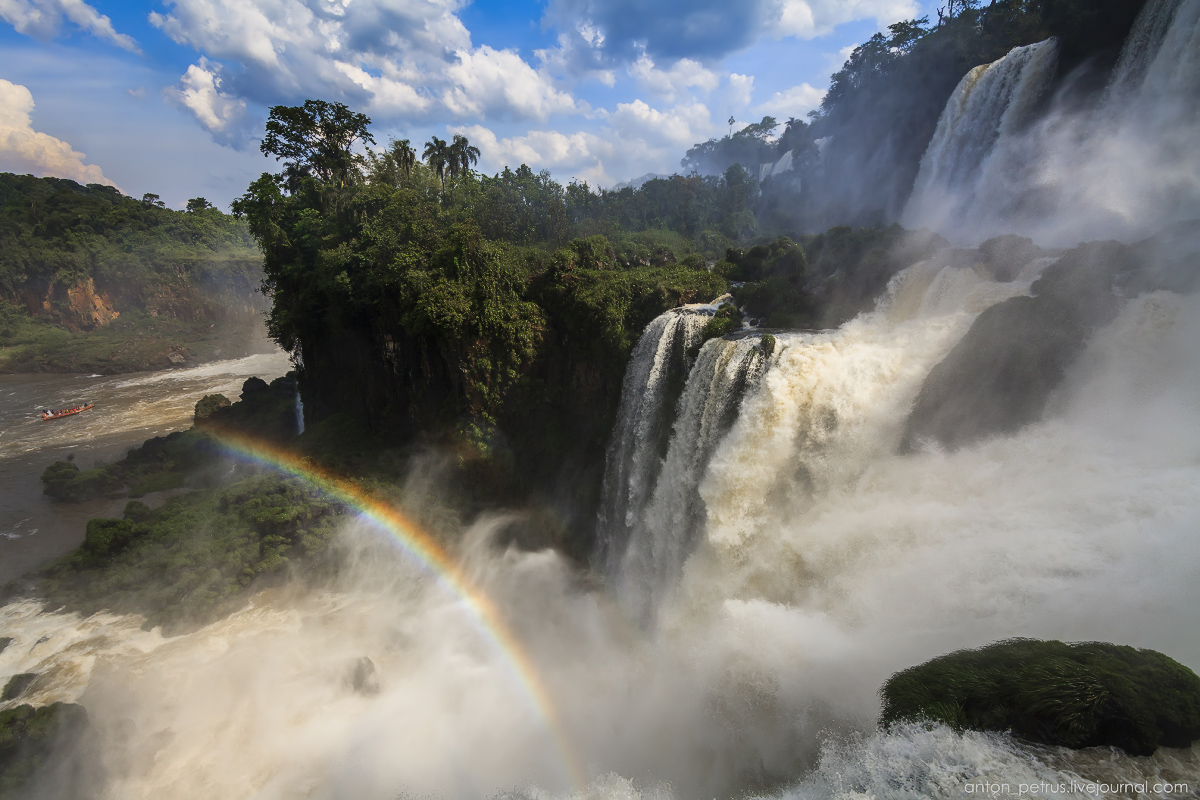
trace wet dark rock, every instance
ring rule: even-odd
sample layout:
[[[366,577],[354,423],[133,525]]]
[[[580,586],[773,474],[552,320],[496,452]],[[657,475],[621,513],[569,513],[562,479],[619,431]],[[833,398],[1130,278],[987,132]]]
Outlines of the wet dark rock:
[[[1032,239],[1025,237],[1009,234],[990,239],[982,243],[978,249],[979,263],[994,280],[1008,282],[1016,279],[1023,268],[1035,259],[1044,255],[1043,251],[1033,243]]]
[[[380,689],[379,679],[373,661],[368,657],[364,656],[355,661],[351,670],[350,681],[355,692],[366,695],[373,695],[378,693]]]
[[[1074,748],[1113,746],[1139,757],[1153,754],[1158,747],[1186,747],[1200,737],[1200,678],[1190,669],[1159,652],[1100,642],[1074,643],[1017,639],[945,655],[893,675],[881,689],[883,726],[903,721],[934,721],[961,730],[1009,732],[1030,742]]]
[[[1140,272],[1146,260],[1143,252],[1116,242],[1099,242],[1080,245],[1049,266],[1031,289],[1032,296],[1013,297],[982,312],[959,344],[927,376],[906,425],[900,450],[908,452],[929,439],[944,447],[956,448],[991,435],[1011,433],[1041,417],[1050,394],[1061,382],[1067,369],[1075,362],[1093,331],[1116,317],[1123,299],[1118,290]],[[1008,245],[1019,250],[1019,242]]]
[[[21,673],[13,676],[7,681],[0,696],[0,701],[7,701],[15,699],[23,694],[38,676],[36,673]]]

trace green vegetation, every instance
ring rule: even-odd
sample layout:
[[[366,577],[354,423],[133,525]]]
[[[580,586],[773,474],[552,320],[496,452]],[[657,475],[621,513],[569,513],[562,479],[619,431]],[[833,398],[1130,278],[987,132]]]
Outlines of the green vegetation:
[[[1071,644],[1054,641],[1015,639],[943,656],[893,675],[881,690],[883,705],[880,724],[887,725],[904,720],[937,722],[959,729],[1008,732],[1033,742],[1070,747],[1115,746],[1135,755],[1151,755],[1159,746],[1186,747],[1200,737],[1200,677],[1186,667],[1156,651],[1096,642]]]
[[[106,373],[159,368],[243,352],[256,332],[263,299],[256,291],[261,278],[261,259],[246,224],[218,211],[202,198],[193,198],[186,212],[168,210],[152,196],[136,201],[105,185],[82,186],[69,180],[0,173],[0,371],[94,371]]]
[[[205,395],[201,400],[197,402],[194,413],[194,420],[198,422],[209,417],[219,409],[228,407],[232,404],[228,398],[221,394]]]
[[[46,468],[41,477],[45,494],[57,500],[73,502],[99,497],[127,495],[136,498],[154,492],[183,488],[200,488],[214,485],[219,481],[216,466],[221,458],[219,445],[209,431],[227,429],[244,432],[266,441],[279,441],[293,437],[297,431],[294,410],[295,378],[291,375],[274,379],[270,385],[256,377],[244,382],[240,403],[232,404],[221,395],[205,396],[196,406],[196,427],[147,440],[141,447],[132,449],[117,463],[82,471],[73,463],[60,461]]]
[[[298,481],[271,474],[252,474],[224,488],[191,492],[171,499],[155,511],[136,501],[130,501],[123,519],[90,519],[85,540],[76,551],[43,570],[41,588],[50,602],[89,614],[102,609],[145,614],[150,622],[174,630],[183,625],[201,623],[230,610],[244,598],[247,587],[265,577],[283,575],[296,561],[320,554],[335,530],[343,508]]]
[[[112,374],[163,369],[237,355],[252,347],[259,332],[256,321],[252,315],[228,328],[225,322],[191,321],[161,316],[151,316],[135,308],[126,310],[119,318],[91,330],[73,330],[58,323],[50,315],[34,315],[0,298],[0,373],[43,372],[70,372]]]
[[[88,726],[87,714],[82,706],[64,703],[55,703],[36,708],[24,704],[0,712],[0,800],[7,800],[35,796],[54,796],[66,786],[53,781],[71,781],[74,776],[70,775],[74,754],[72,750]],[[34,787],[51,792],[45,795],[34,791]],[[49,786],[43,786],[40,781],[50,781]]]
[[[1057,37],[1059,45],[1059,78],[1078,68],[1071,87],[1081,97],[1101,91],[1144,0],[951,0],[932,24],[928,17],[899,22],[860,45],[833,77],[820,106],[807,120],[789,119],[782,127],[770,116],[731,135],[695,145],[680,162],[686,172],[718,175],[738,164],[758,176],[760,167],[791,153],[791,169],[756,183],[749,203],[761,232],[814,232],[833,225],[882,226],[898,218],[910,193],[922,158],[947,100],[961,78],[974,66],[997,60],[1013,48]]]

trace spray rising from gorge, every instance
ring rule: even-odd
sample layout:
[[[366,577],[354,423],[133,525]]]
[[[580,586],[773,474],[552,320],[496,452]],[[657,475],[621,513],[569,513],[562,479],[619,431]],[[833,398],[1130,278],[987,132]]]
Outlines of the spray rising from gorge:
[[[651,321],[633,349],[608,450],[593,576],[550,549],[530,553],[499,544],[510,517],[487,513],[465,526],[456,554],[463,579],[487,599],[520,654],[493,646],[463,594],[449,591],[365,514],[348,523],[337,545],[339,570],[319,592],[276,586],[223,620],[168,639],[133,615],[77,615],[24,602],[6,605],[2,673],[39,673],[29,700],[84,703],[94,730],[80,767],[109,798],[387,798],[399,796],[568,798],[814,798],[955,796],[969,777],[988,784],[1155,779],[1200,783],[1200,746],[1136,757],[1101,748],[1075,752],[927,724],[876,730],[879,685],[896,671],[952,650],[1019,636],[1112,641],[1161,650],[1198,670],[1200,483],[1200,296],[1194,293],[1198,247],[1184,230],[1136,247],[945,249],[894,274],[874,308],[831,330],[746,330],[701,341],[716,306],[674,308]],[[973,242],[991,231],[1033,231],[1072,245],[1120,215],[1103,192],[1080,209],[1054,194],[1055,216],[1039,216],[999,184],[1005,157],[1044,171],[1068,156],[1059,133],[1092,155],[1131,134],[1136,107],[1179,122],[1130,159],[1196,168],[1196,150],[1172,149],[1170,138],[1188,131],[1186,75],[1154,76],[1197,57],[1196,0],[1148,5],[1103,102],[1131,109],[1114,117],[1061,115],[1046,94],[1057,55],[1053,41],[1025,47],[963,79],[930,146],[908,212]],[[1021,424],[948,441],[913,423],[914,408],[954,383],[944,363],[988,364],[990,351],[970,352],[980,338],[1027,354],[1023,338],[1057,346],[1061,330],[1040,326],[1089,306],[1071,334],[1070,362],[1005,381],[1041,402]],[[400,499],[416,512],[433,497],[446,465],[431,457],[411,472]],[[1130,162],[1079,168],[1081,194]],[[1176,192],[1159,227],[1200,209],[1186,192]],[[977,327],[1006,313],[1026,326],[985,338]],[[1151,224],[1154,204],[1126,219],[1130,232]],[[536,676],[523,684],[512,663],[526,658]]]

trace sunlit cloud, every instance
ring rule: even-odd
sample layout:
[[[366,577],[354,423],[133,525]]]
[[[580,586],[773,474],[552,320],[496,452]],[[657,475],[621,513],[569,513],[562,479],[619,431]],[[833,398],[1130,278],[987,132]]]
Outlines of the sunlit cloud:
[[[61,31],[64,21],[69,22],[99,38],[110,42],[130,52],[139,52],[137,44],[133,38],[115,30],[109,17],[99,13],[95,8],[80,0],[0,0],[0,17],[13,26],[17,32],[44,41],[56,37]]]
[[[0,170],[4,171],[72,179],[82,183],[96,183],[115,186],[103,173],[99,166],[84,164],[85,154],[75,150],[68,143],[50,135],[33,129],[31,115],[35,105],[32,94],[27,87],[0,78]]]

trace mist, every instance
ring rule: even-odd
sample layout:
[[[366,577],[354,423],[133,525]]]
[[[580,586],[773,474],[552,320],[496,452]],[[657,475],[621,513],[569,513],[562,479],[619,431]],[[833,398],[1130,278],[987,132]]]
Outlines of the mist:
[[[1200,359],[1199,242],[1179,223],[1199,214],[1200,0],[1154,1],[1146,10],[1099,101],[1081,106],[1056,76],[1058,44],[1032,44],[963,77],[933,134],[903,219],[967,245],[1012,232],[1061,249],[1092,239],[1153,240],[1051,251],[1018,240],[1002,270],[984,249],[946,249],[897,273],[873,308],[830,330],[746,331],[702,341],[711,304],[672,309],[650,323],[632,352],[607,461],[592,564],[509,544],[528,518],[497,508],[460,521],[438,505],[442,453],[414,456],[400,504],[418,517],[436,515],[469,584],[497,610],[494,623],[365,515],[346,521],[321,579],[303,575],[263,591],[226,618],[169,638],[136,615],[80,615],[26,600],[5,605],[0,674],[37,673],[22,703],[78,702],[88,710],[85,740],[34,795],[60,797],[65,780],[78,796],[104,798],[614,798],[814,798],[963,796],[968,780],[1014,784],[1152,779],[1200,783],[1200,745],[1137,758],[1106,747],[1072,751],[930,724],[878,729],[879,688],[893,673],[945,653],[1014,637],[1105,641],[1158,650],[1200,671]],[[1002,429],[981,423],[959,439],[923,434],[912,419],[943,364],[991,367],[977,323],[1041,298],[1040,320],[1086,308],[1069,352],[1042,385],[1024,372],[1004,383],[1038,394],[1025,417]],[[1035,327],[994,336],[987,344],[1017,350],[1043,333]]]
[[[1056,66],[1055,40],[1013,50],[1001,60],[976,68],[963,78],[944,110],[936,132],[922,160],[912,194],[900,218],[907,227],[931,227],[959,244],[975,244],[1005,232],[1025,235],[1046,246],[1069,246],[1082,241],[1110,238],[1132,243],[1176,222],[1195,219],[1200,213],[1200,161],[1194,142],[1200,139],[1200,77],[1200,4],[1183,0],[1154,0],[1143,8],[1106,88],[1096,101],[1080,103],[1081,75],[1068,75],[1050,97]]]
[[[1002,737],[910,729],[873,735],[879,685],[894,671],[945,652],[1013,636],[1108,640],[1160,650],[1199,668],[1196,530],[1200,521],[1200,422],[1193,411],[1200,386],[1200,298],[1156,290],[1133,299],[1087,346],[1038,424],[952,452],[932,447],[907,455],[896,454],[908,411],[925,377],[987,307],[1027,291],[1049,259],[1036,259],[1012,282],[994,282],[971,269],[924,261],[894,279],[880,307],[833,332],[781,334],[764,370],[747,378],[735,420],[684,476],[669,474],[690,422],[683,416],[643,513],[659,522],[640,524],[605,586],[551,551],[529,553],[496,545],[499,532],[520,520],[489,513],[467,525],[458,552],[474,584],[494,602],[529,658],[558,719],[552,724],[467,605],[366,521],[351,521],[342,532],[336,580],[314,591],[300,583],[258,594],[247,608],[192,633],[166,639],[134,617],[41,613],[34,602],[8,607],[6,627],[15,639],[0,655],[0,670],[41,674],[26,702],[78,700],[89,710],[92,753],[88,782],[104,797],[488,797],[511,790],[538,797],[731,796],[747,792],[834,796],[827,772],[842,759],[864,784],[892,781],[918,753],[933,772],[916,783],[931,790],[974,759],[1008,780],[1054,773],[1053,758]],[[667,524],[660,505],[690,479],[704,511]],[[1147,769],[1146,760],[1107,755],[1062,767],[1077,773]],[[723,350],[746,356],[751,344],[717,339],[705,344],[691,378]],[[413,502],[428,494],[426,464],[408,490]]]

